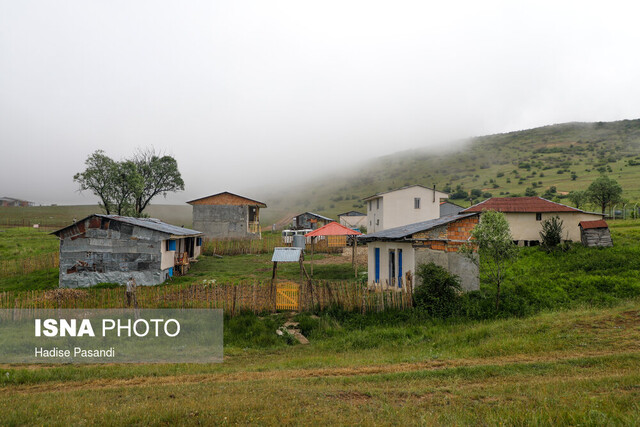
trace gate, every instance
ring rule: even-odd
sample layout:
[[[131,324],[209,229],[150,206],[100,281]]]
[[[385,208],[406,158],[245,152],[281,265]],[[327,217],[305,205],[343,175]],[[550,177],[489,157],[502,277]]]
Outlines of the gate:
[[[276,310],[284,310],[297,311],[299,308],[299,286],[297,283],[289,282],[279,283],[278,282],[276,290]]]

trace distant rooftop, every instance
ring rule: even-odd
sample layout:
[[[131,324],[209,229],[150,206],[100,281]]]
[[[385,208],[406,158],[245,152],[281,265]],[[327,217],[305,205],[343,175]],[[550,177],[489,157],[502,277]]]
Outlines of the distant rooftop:
[[[510,213],[532,213],[555,212],[585,212],[579,209],[558,203],[539,197],[513,197],[499,198],[493,197],[476,204],[462,211],[462,213],[481,212],[487,210]]]

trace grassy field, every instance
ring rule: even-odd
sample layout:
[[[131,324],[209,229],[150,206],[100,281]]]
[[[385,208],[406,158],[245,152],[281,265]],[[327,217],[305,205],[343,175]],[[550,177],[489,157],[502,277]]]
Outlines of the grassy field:
[[[640,303],[630,301],[612,308],[547,312],[529,318],[459,323],[389,315],[369,319],[366,325],[328,314],[316,319],[316,326],[307,331],[311,345],[289,345],[274,335],[273,342],[258,342],[250,337],[226,342],[224,363],[216,365],[196,365],[2,366],[0,370],[0,422],[5,425],[22,424],[166,424],[247,424],[251,423],[301,425],[316,424],[508,424],[630,425],[640,423]],[[271,328],[278,322],[268,318],[260,323]],[[243,318],[229,325],[225,328],[242,327]]]
[[[66,225],[71,224],[74,218],[79,220],[88,216],[94,213],[104,213],[97,204],[95,205],[44,206],[22,207],[0,207],[0,227],[7,225],[21,225],[22,221],[27,226],[35,223],[43,225],[52,225],[59,227]],[[159,219],[168,223],[189,228],[192,224],[192,208],[188,205],[158,205],[150,205],[144,212],[150,216]]]
[[[8,228],[0,229],[0,261],[14,261],[38,256],[44,254],[58,251],[59,245],[59,239],[55,236],[49,234],[49,232],[31,228],[21,228]]]
[[[319,313],[257,315],[246,313],[224,319],[225,362],[221,364],[131,365],[0,365],[0,425],[43,424],[290,424],[394,424],[427,425],[456,424],[634,425],[640,423],[640,221],[618,221],[611,224],[615,248],[592,249],[575,246],[569,251],[548,254],[537,248],[524,248],[505,285],[500,312],[493,312],[493,289],[485,283],[481,291],[461,299],[461,312],[448,319],[435,319],[418,310],[360,314],[334,309]],[[187,276],[173,282],[211,280],[222,281],[260,280],[271,278],[270,254],[202,258]],[[314,272],[319,279],[339,279],[352,276],[350,258],[337,255],[317,254]],[[12,281],[0,280],[2,287],[39,286],[56,287],[57,271],[44,270]],[[304,346],[274,334],[277,328],[292,317],[312,344]],[[298,264],[281,264],[278,275],[284,279],[299,279]],[[34,250],[41,250],[45,234],[32,230],[10,230],[33,237]]]

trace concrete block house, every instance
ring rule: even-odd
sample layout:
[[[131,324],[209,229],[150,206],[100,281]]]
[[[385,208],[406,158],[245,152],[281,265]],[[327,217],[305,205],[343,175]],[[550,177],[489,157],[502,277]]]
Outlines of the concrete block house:
[[[125,284],[129,277],[134,277],[138,285],[155,285],[163,282],[178,272],[188,268],[189,263],[200,255],[202,240],[200,232],[168,224],[153,218],[136,218],[113,215],[93,214],[73,224],[54,232],[60,241],[59,286],[65,288],[89,287],[101,283],[114,283]]]
[[[260,214],[260,209],[268,207],[265,203],[227,192],[224,192],[186,202],[193,206],[193,227],[203,232],[206,238],[219,239],[261,239]]]
[[[370,285],[380,284],[384,287],[402,289],[405,275],[409,271],[413,276],[418,265],[425,263],[433,262],[460,277],[463,289],[468,290],[475,290],[479,288],[478,269],[476,265],[466,257],[458,253],[460,248],[469,241],[471,231],[479,221],[479,213],[468,213],[449,216],[388,229],[368,234],[358,238],[358,243],[368,244],[368,280]]]
[[[363,199],[367,206],[367,218],[366,223],[367,231],[371,233],[383,230],[438,218],[440,217],[440,203],[442,198],[448,198],[449,194],[420,185],[413,185],[394,190],[378,193]]]

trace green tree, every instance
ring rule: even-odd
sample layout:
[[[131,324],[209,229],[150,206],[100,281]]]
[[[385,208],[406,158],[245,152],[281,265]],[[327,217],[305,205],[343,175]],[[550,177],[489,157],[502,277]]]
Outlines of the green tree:
[[[500,298],[501,285],[504,281],[506,269],[518,256],[518,247],[514,245],[509,226],[506,216],[502,213],[494,211],[485,211],[482,215],[479,223],[471,232],[472,242],[462,249],[462,253],[466,255],[470,260],[478,265],[481,272],[483,272],[496,287],[496,297],[495,306],[497,311],[499,306]]]
[[[575,191],[571,191],[568,195],[569,200],[573,203],[576,208],[581,209],[586,204],[588,200],[588,196],[586,192],[587,191],[579,190],[573,190]]]
[[[139,151],[133,159],[117,162],[105,155],[102,150],[98,150],[89,156],[85,162],[86,166],[85,170],[74,175],[74,180],[80,184],[80,191],[89,190],[101,199],[100,205],[107,214],[115,213],[121,215],[142,216],[144,210],[155,196],[184,189],[184,184],[177,167],[177,162],[172,157],[157,155],[153,149]]]
[[[563,230],[563,222],[556,214],[556,216],[549,218],[545,220],[541,223],[542,230],[540,231],[541,245],[545,250],[550,251],[554,248],[558,246],[562,242]]]
[[[594,181],[593,181],[586,191],[589,201],[601,207],[602,214],[604,214],[607,206],[621,202],[622,188],[615,180],[605,176],[601,176]]]
[[[103,150],[97,150],[87,158],[85,162],[86,168],[84,172],[76,173],[73,178],[80,186],[80,191],[91,190],[100,200],[99,205],[105,210],[106,214],[111,214],[114,210],[117,189],[116,188],[116,179],[118,166],[116,162],[104,154]]]

